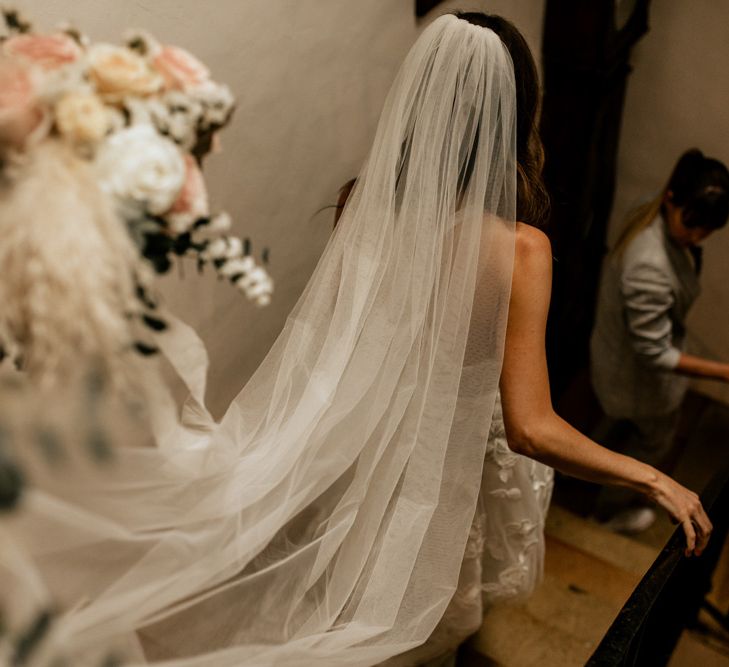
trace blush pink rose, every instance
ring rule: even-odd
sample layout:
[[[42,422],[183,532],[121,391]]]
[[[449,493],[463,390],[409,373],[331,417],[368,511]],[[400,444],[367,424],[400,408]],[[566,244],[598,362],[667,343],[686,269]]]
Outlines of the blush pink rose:
[[[173,46],[164,46],[153,60],[154,67],[165,79],[167,89],[182,90],[190,90],[203,84],[210,79],[210,73],[207,67],[186,50]]]
[[[165,216],[170,226],[170,230],[177,234],[187,232],[197,219],[209,216],[209,207],[208,196],[204,179],[195,159],[189,154],[185,154],[185,181],[176,201]]]
[[[82,55],[81,47],[70,37],[62,32],[48,35],[38,34],[21,34],[11,37],[3,42],[2,48],[4,53],[9,56],[21,58],[46,70],[52,70],[77,61]]]
[[[9,147],[14,148],[22,148],[29,136],[37,129],[44,117],[43,113],[38,104],[35,87],[31,71],[20,62],[7,58],[0,57],[0,151]]]

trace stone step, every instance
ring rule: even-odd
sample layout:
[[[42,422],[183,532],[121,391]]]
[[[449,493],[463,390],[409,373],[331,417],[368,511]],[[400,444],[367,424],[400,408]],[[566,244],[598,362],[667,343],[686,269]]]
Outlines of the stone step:
[[[472,646],[484,657],[485,664],[502,665],[506,667],[565,667],[584,665],[628,597],[657,555],[653,549],[622,536],[606,531],[597,524],[554,505],[550,510],[546,528],[545,580],[525,603],[497,605],[490,610]]]
[[[548,513],[545,531],[547,536],[613,565],[627,572],[643,576],[657,556],[660,551],[628,537],[606,530],[599,524],[591,520],[582,518],[570,511],[553,504]]]
[[[510,667],[566,667],[583,665],[594,649],[595,645],[616,615],[615,605],[595,598],[589,594],[569,588],[561,579],[546,575],[544,581],[527,602],[520,604],[503,604],[495,607],[487,613],[484,624],[474,641],[474,648],[494,664]]]

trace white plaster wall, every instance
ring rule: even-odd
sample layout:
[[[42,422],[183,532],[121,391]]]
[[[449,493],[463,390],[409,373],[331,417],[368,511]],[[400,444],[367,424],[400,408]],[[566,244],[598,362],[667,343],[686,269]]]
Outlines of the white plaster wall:
[[[373,137],[380,110],[397,68],[424,25],[440,13],[457,9],[478,9],[504,15],[521,27],[537,56],[540,50],[544,0],[517,0],[446,2],[424,22],[416,23],[413,0],[125,0],[16,0],[15,5],[43,29],[68,19],[94,40],[118,40],[126,28],[143,27],[163,41],[186,47],[209,65],[215,78],[231,86],[239,102],[232,124],[222,133],[223,153],[209,157],[205,168],[214,205],[228,209],[235,219],[234,232],[251,237],[255,248],[271,247],[271,270],[277,285],[272,306],[258,311],[227,284],[217,284],[213,276],[197,276],[192,264],[164,279],[164,290],[170,307],[199,330],[210,352],[209,400],[214,411],[219,411],[236,393],[264,357],[308,279],[329,236],[332,211],[314,215],[318,209],[335,201],[338,187],[357,172]]]
[[[610,233],[611,240],[615,238],[629,209],[658,192],[664,185],[676,160],[685,149],[694,146],[729,165],[729,0],[653,0],[650,14],[650,31],[637,46],[632,59],[634,70],[629,80],[618,161],[618,183]],[[729,227],[711,236],[705,244],[705,259],[702,280],[703,291],[692,312],[689,323],[693,350],[729,362]],[[729,386],[711,382],[696,383],[700,390],[729,403]]]

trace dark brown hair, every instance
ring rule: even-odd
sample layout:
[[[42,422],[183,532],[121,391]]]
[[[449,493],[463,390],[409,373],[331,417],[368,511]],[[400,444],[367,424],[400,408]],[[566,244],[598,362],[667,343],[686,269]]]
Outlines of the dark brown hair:
[[[544,154],[537,124],[540,98],[539,80],[536,65],[528,45],[516,27],[504,18],[479,12],[454,12],[457,18],[490,30],[497,34],[508,51],[513,62],[516,88],[517,179],[517,216],[519,220],[537,227],[544,225],[549,209],[549,199],[542,177]],[[335,214],[335,226],[356,180],[352,179],[341,187]]]
[[[454,12],[455,16],[472,24],[489,29],[498,35],[511,57],[514,69],[516,92],[517,177],[517,216],[520,221],[536,226],[543,225],[549,210],[549,199],[542,177],[544,158],[544,152],[537,125],[540,99],[539,79],[536,65],[529,47],[523,36],[513,24],[500,16],[477,12]]]
[[[672,204],[682,209],[682,223],[689,228],[699,227],[711,230],[719,229],[725,225],[729,216],[729,171],[723,163],[713,158],[707,157],[697,147],[684,152],[677,162],[666,185],[657,197],[633,210],[629,213],[625,227],[612,251],[619,256],[635,237],[644,229],[649,226],[659,213],[663,213],[664,202],[669,191]]]

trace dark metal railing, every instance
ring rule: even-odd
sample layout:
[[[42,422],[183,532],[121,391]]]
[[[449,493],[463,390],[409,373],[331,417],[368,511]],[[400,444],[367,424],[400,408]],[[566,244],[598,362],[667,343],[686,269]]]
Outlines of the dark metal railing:
[[[714,526],[714,532],[707,548],[700,557],[684,557],[685,540],[682,528],[677,529],[633,592],[587,663],[588,667],[623,666],[630,667],[659,666],[667,664],[683,630],[696,624],[701,606],[706,606],[705,597],[711,587],[711,580],[729,530],[729,464],[714,476],[702,495],[702,502]],[[721,612],[709,606],[709,612],[720,617]]]

